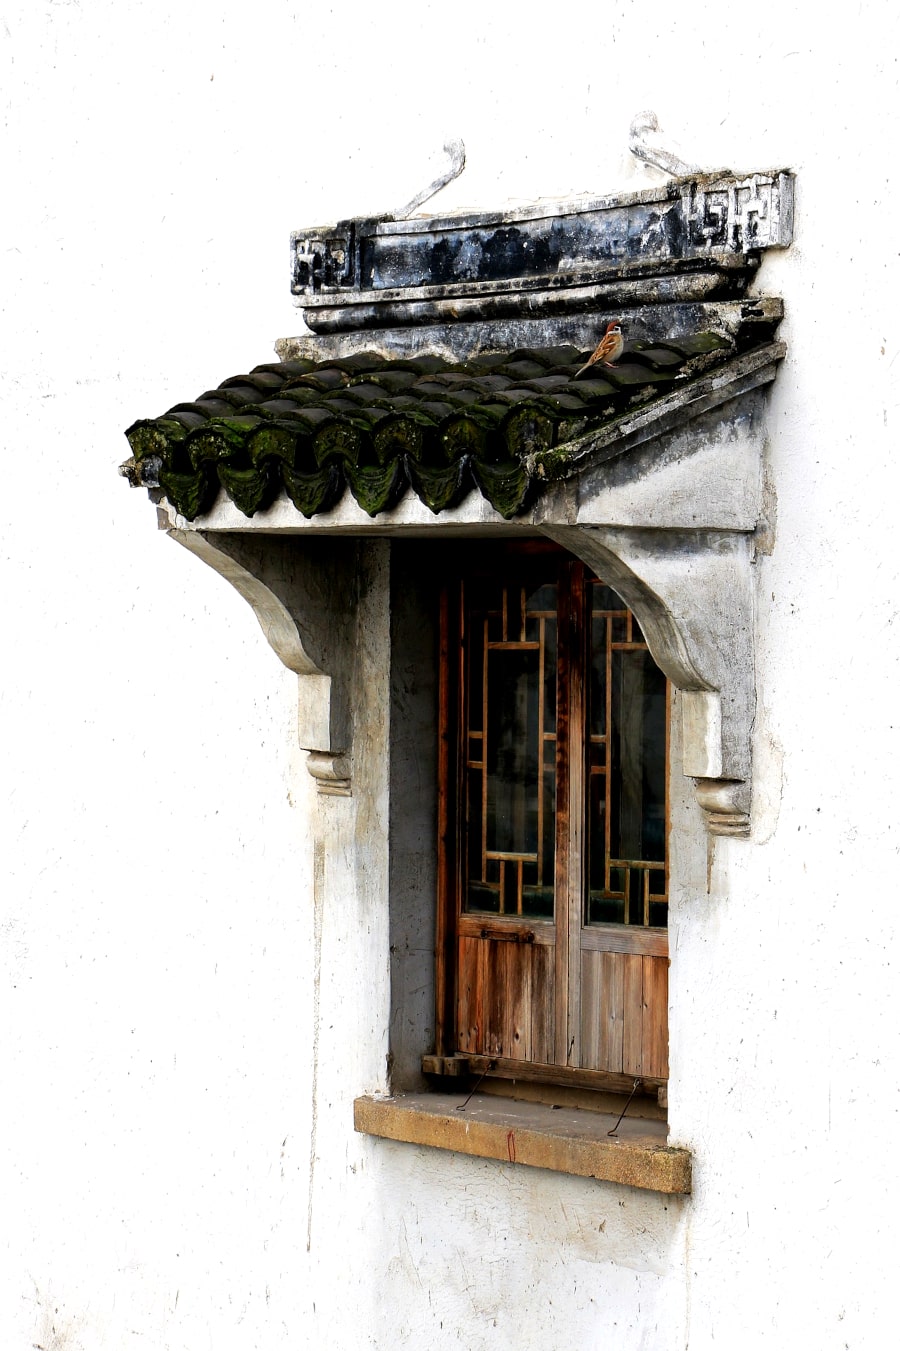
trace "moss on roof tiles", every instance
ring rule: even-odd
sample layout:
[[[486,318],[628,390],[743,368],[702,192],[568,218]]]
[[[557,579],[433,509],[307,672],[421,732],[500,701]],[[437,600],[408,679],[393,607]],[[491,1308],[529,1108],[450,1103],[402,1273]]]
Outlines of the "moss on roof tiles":
[[[590,353],[568,346],[480,354],[464,362],[429,356],[392,360],[372,351],[318,361],[299,359],[262,365],[152,419],[140,420],[126,431],[133,457],[123,468],[132,482],[159,488],[181,515],[190,520],[208,511],[221,491],[248,517],[266,508],[283,491],[305,517],[330,510],[347,490],[371,517],[394,506],[409,488],[435,513],[448,509],[476,489],[507,519],[525,510],[570,440],[613,425],[633,408],[647,405],[733,353],[733,342],[717,333],[701,333],[663,342],[628,344],[619,364],[577,375]]]

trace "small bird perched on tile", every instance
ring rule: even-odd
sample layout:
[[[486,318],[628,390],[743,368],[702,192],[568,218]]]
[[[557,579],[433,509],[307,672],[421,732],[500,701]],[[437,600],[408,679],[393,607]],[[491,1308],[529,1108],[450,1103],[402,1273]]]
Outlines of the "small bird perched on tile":
[[[576,373],[573,379],[577,378],[590,367],[598,362],[611,367],[621,356],[624,349],[624,342],[621,325],[616,321],[611,321],[607,326],[605,334],[587,362]]]

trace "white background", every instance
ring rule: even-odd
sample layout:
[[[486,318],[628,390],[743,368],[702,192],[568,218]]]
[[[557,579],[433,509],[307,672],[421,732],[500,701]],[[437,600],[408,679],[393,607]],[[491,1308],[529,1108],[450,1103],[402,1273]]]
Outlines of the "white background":
[[[11,1351],[228,1351],[232,1348],[566,1348],[885,1348],[896,1335],[898,1064],[897,687],[898,21],[886,0],[848,6],[615,3],[534,8],[468,2],[302,7],[294,1],[6,0],[0,7],[0,353],[2,613],[0,867],[2,1158],[0,1165],[0,1346]],[[379,1084],[356,1067],[378,1063],[386,967],[354,967],[357,912],[325,914],[316,1017],[310,783],[294,743],[296,684],[267,647],[250,610],[218,577],[156,532],[154,507],[116,476],[127,426],[271,358],[273,341],[302,327],[287,290],[289,230],[401,205],[431,178],[444,139],[464,138],[469,168],[434,206],[496,208],[508,200],[635,187],[651,180],[626,154],[631,116],[650,106],[685,157],[706,167],[791,167],[798,173],[797,233],[790,253],[765,258],[759,288],[785,297],[790,352],[770,402],[771,482],[778,503],[775,553],[760,560],[757,826],[754,841],[717,844],[710,892],[678,903],[673,924],[673,1131],[695,1154],[695,1196],[686,1203],[524,1169],[365,1140],[351,1133],[351,1098]]]

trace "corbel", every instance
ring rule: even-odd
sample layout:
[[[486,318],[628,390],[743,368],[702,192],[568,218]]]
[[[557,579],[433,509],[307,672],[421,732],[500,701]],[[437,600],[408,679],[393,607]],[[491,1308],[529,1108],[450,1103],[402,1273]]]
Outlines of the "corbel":
[[[748,836],[750,827],[751,735],[755,712],[752,563],[753,536],[739,531],[567,526],[544,526],[541,531],[582,559],[617,592],[636,615],[654,659],[680,693],[683,736],[683,773],[694,780],[697,799],[712,835]]]
[[[284,665],[299,676],[297,736],[301,747],[307,751],[307,766],[322,794],[349,797],[351,790],[352,711],[350,704],[350,681],[353,670],[357,588],[356,546],[346,541],[269,536],[262,538],[235,533],[216,533],[172,528],[166,533],[222,576],[251,606],[268,642]]]

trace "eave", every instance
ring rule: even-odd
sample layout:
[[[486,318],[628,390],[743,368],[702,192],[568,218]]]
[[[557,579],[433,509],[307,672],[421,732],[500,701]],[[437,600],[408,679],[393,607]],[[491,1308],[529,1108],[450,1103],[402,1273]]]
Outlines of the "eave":
[[[455,217],[353,221],[294,234],[292,289],[313,332],[278,343],[280,360],[128,429],[134,453],[122,470],[160,504],[160,526],[221,573],[249,600],[281,660],[318,689],[299,734],[323,791],[351,791],[353,727],[338,633],[353,632],[355,539],[407,533],[436,535],[532,533],[553,538],[603,576],[636,614],[656,661],[680,692],[684,773],[693,778],[712,833],[744,836],[750,831],[751,737],[755,708],[754,565],[758,542],[770,543],[764,495],[765,395],[786,349],[776,336],[782,302],[750,292],[765,250],[791,244],[793,178],[777,171],[745,175],[693,175],[646,193]],[[612,315],[624,328],[627,350],[590,393],[579,368]],[[331,488],[318,500],[300,479],[330,474]],[[484,373],[494,369],[510,377],[495,398]],[[266,381],[280,397],[267,409]],[[448,394],[465,393],[459,408]]]

